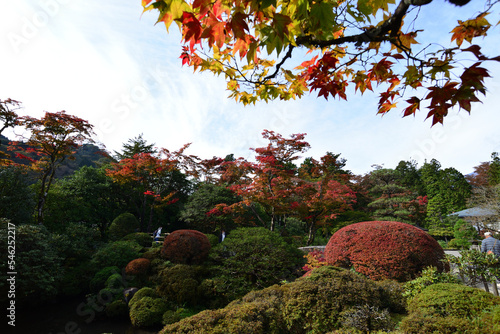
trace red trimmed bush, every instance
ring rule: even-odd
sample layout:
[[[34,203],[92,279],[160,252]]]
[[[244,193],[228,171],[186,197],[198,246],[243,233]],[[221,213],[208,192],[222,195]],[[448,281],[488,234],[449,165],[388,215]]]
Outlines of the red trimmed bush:
[[[133,260],[128,263],[125,269],[126,274],[129,275],[136,275],[138,276],[147,274],[148,271],[151,263],[149,259],[143,258],[139,258],[134,260]]]
[[[441,246],[427,233],[409,224],[391,221],[373,221],[371,222],[363,222],[349,225],[337,231],[330,239],[325,250],[326,262],[331,265],[347,268],[353,267],[357,271],[375,280],[392,279],[400,281],[406,281],[416,278],[423,269],[429,266],[435,266],[439,272],[443,271],[445,266],[440,260],[444,258],[444,252]]]
[[[161,253],[163,257],[172,262],[178,264],[200,264],[207,259],[211,246],[208,237],[204,234],[195,230],[177,230],[165,237]]]

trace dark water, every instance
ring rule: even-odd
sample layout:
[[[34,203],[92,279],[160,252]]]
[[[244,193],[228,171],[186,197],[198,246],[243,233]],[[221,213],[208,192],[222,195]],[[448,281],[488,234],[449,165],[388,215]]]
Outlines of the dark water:
[[[134,328],[131,324],[129,318],[115,319],[111,319],[100,317],[91,310],[81,308],[86,302],[86,297],[82,296],[69,299],[27,309],[18,310],[16,316],[16,325],[14,328],[10,326],[5,330],[0,330],[1,334],[71,334],[101,334],[105,333],[120,334],[157,334],[161,328],[146,330]],[[96,305],[96,309],[99,309],[100,305]]]

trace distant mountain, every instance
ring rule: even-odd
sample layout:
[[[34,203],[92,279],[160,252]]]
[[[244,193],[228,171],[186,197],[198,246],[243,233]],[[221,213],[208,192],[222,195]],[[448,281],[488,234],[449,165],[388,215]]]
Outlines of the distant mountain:
[[[84,166],[91,166],[93,167],[113,161],[113,160],[106,151],[93,144],[84,144],[73,154],[71,159],[66,159],[63,164],[56,172],[56,177],[59,178],[73,174],[75,171]],[[0,134],[0,155],[5,156],[6,155],[10,157],[10,159],[16,163],[23,164],[29,163],[24,159],[16,157],[16,152],[24,154],[34,159],[37,158],[24,152],[29,146],[21,142],[16,146],[20,146],[20,150],[14,151],[9,151],[8,148],[9,144],[12,140]]]

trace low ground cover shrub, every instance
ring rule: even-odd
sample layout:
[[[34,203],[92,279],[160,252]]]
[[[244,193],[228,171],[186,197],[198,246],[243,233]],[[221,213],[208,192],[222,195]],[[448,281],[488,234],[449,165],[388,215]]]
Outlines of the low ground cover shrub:
[[[202,264],[207,258],[211,247],[210,242],[206,235],[198,231],[192,230],[178,230],[171,233],[165,237],[161,253],[164,258],[176,264]]]
[[[353,224],[342,228],[331,237],[325,249],[325,257],[329,265],[351,268],[375,280],[394,279],[403,282],[416,278],[425,267],[432,266],[436,267],[440,272],[446,269],[441,260],[444,259],[444,252],[441,246],[427,233],[409,224],[391,221],[374,221]]]

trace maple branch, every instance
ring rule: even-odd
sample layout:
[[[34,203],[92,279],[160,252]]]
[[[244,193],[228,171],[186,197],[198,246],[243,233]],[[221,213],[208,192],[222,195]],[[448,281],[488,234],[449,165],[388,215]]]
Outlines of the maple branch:
[[[295,47],[294,46],[290,44],[287,52],[283,58],[276,66],[274,73],[271,74],[265,77],[262,81],[263,82],[265,82],[271,79],[276,77],[280,69],[284,64],[286,60],[292,57],[292,52]]]
[[[346,36],[330,40],[320,40],[312,38],[312,36],[301,36],[296,39],[296,43],[299,45],[311,45],[322,48],[349,43],[355,43],[357,47],[364,43],[375,42],[379,42],[388,41],[392,43],[392,39],[397,36],[401,28],[403,18],[406,14],[410,6],[421,6],[429,4],[432,0],[402,0],[397,7],[392,15],[379,26],[368,29],[362,33],[356,35]]]

